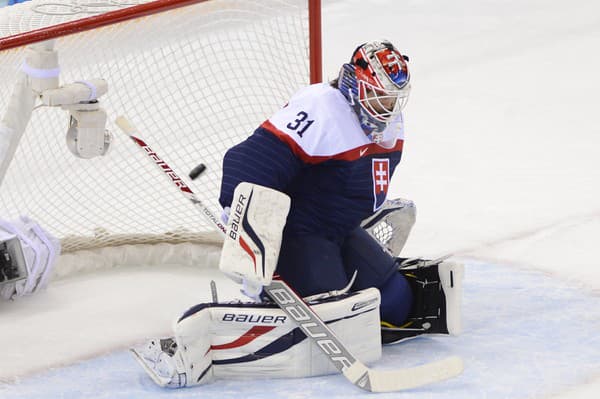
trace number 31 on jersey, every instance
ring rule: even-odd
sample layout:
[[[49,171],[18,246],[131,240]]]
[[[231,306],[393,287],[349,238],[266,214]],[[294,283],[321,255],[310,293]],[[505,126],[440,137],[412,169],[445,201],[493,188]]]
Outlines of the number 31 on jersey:
[[[294,131],[301,137],[312,124],[315,120],[308,120],[308,115],[305,111],[301,111],[296,114],[297,118],[294,121],[287,124],[286,127],[291,130]]]

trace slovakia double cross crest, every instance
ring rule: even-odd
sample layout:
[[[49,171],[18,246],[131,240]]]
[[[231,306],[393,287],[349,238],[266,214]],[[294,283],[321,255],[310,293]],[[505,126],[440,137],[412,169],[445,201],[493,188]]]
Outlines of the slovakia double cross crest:
[[[372,177],[373,181],[374,203],[373,211],[377,211],[384,203],[387,195],[390,178],[390,168],[389,159],[376,159],[372,159]]]

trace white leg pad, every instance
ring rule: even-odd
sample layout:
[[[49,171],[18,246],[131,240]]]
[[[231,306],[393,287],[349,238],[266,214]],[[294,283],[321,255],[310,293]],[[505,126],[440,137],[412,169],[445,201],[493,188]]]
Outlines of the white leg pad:
[[[163,379],[157,379],[164,386],[175,386],[183,380],[178,373],[185,372],[185,387],[207,383],[215,379],[246,378],[259,377],[264,378],[305,377],[336,373],[336,369],[318,347],[300,331],[299,327],[280,309],[274,305],[245,303],[223,304],[208,303],[198,305],[188,311],[175,326],[175,337],[177,344],[177,351],[171,359],[181,359],[183,364],[179,366],[172,362],[174,372],[162,374],[171,375],[178,380],[173,384],[165,383]],[[343,296],[338,300],[326,300],[312,305],[317,314],[321,317],[355,356],[364,363],[373,362],[381,357],[381,342],[379,318],[380,295],[377,289],[372,288]]]

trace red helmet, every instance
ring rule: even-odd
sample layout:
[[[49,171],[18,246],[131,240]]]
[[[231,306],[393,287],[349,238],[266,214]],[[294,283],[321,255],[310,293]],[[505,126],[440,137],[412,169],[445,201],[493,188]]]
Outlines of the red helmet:
[[[353,54],[350,63],[343,66],[339,83],[339,88],[356,108],[362,127],[368,134],[375,133],[381,133],[392,119],[400,113],[406,104],[410,91],[410,76],[407,64],[408,57],[404,56],[389,41],[372,41],[358,47]]]

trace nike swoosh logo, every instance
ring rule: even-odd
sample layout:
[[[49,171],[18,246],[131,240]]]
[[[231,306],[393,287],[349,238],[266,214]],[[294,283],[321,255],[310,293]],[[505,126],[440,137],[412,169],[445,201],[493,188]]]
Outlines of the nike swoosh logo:
[[[360,152],[360,157],[362,157],[368,150],[368,148],[363,148],[365,149],[361,149]]]
[[[366,307],[376,302],[378,300],[376,299],[372,299],[367,301],[355,303],[352,308],[352,311],[355,311]]]

